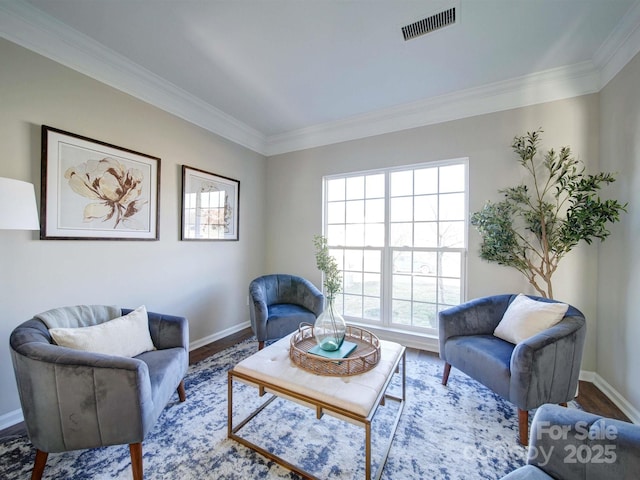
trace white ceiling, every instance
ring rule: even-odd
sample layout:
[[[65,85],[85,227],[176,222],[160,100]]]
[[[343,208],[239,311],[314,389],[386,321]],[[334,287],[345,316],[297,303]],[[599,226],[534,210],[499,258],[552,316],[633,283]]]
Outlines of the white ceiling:
[[[598,91],[608,63],[631,36],[637,39],[640,21],[640,3],[636,0],[167,0],[14,0],[0,0],[0,34],[260,152],[269,154],[400,129],[463,115],[460,99],[470,106],[469,97],[487,99],[487,105],[467,114]],[[405,42],[400,27],[451,6],[457,9],[457,24]],[[521,98],[504,98],[510,87]],[[634,46],[626,47],[628,56],[637,52]]]

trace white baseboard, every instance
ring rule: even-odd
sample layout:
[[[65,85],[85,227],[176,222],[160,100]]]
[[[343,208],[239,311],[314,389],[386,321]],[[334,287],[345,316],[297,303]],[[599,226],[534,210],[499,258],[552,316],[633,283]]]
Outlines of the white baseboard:
[[[584,381],[592,383],[594,383],[595,376],[595,372],[591,371],[580,370],[579,379],[580,381]]]
[[[203,338],[194,341],[190,343],[189,347],[189,351],[191,351],[206,345],[213,342],[221,339],[245,329],[245,328],[250,327],[250,323],[251,322],[247,321]]]
[[[23,414],[21,408],[16,410],[12,411],[2,415],[0,415],[0,431],[5,429],[13,426],[23,421],[24,419]]]
[[[614,388],[599,375],[595,372],[593,383],[635,424],[640,424],[640,412]]]

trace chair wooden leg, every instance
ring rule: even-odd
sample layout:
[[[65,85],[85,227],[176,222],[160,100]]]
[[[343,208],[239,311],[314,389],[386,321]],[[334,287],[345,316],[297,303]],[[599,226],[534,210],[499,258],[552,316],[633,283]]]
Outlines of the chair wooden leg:
[[[519,433],[519,440],[520,444],[524,446],[528,446],[528,435],[529,415],[527,410],[522,410],[518,408]]]
[[[31,480],[41,480],[48,456],[48,453],[40,450],[36,450],[36,454],[35,459],[34,466],[31,477]]]
[[[265,342],[263,341],[259,341],[258,344],[258,350],[262,350],[264,347]]]
[[[142,443],[133,443],[129,445],[130,450],[131,462],[133,476],[133,480],[143,480],[143,462],[142,447]]]
[[[177,391],[179,396],[180,402],[184,402],[186,399],[186,393],[184,385],[184,381],[181,381],[177,389]]]
[[[449,363],[445,363],[442,379],[442,385],[447,385],[449,374],[450,374],[451,366]]]

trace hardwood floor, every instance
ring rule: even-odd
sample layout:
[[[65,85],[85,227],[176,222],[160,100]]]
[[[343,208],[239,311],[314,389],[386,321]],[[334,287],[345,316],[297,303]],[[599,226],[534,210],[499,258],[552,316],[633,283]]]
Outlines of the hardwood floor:
[[[576,400],[584,410],[591,413],[624,421],[630,422],[630,420],[606,395],[591,382],[579,381],[579,391]],[[441,362],[437,353],[424,351],[420,350],[416,350],[419,359],[421,358]]]
[[[605,395],[593,384],[593,383],[581,381],[577,400],[584,410],[595,414],[630,422],[629,418]],[[190,364],[196,363],[229,347],[234,345],[251,337],[253,332],[248,328],[212,343],[191,351],[189,355],[189,360]],[[419,360],[442,363],[437,353],[414,349],[408,349],[408,357]],[[24,424],[20,423],[7,429],[0,431],[0,440],[25,433]]]

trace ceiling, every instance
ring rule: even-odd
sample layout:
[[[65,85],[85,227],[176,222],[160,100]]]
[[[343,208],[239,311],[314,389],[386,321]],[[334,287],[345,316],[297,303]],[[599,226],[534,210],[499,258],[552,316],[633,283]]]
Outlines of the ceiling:
[[[262,153],[270,154],[371,135],[465,115],[597,91],[602,87],[603,70],[625,42],[640,29],[640,2],[634,0],[135,0],[12,0],[13,6],[0,6],[0,35],[32,49]],[[456,7],[456,24],[405,42],[400,27],[450,7]],[[487,105],[467,112],[470,97],[484,99]],[[511,99],[503,98],[512,89]]]

